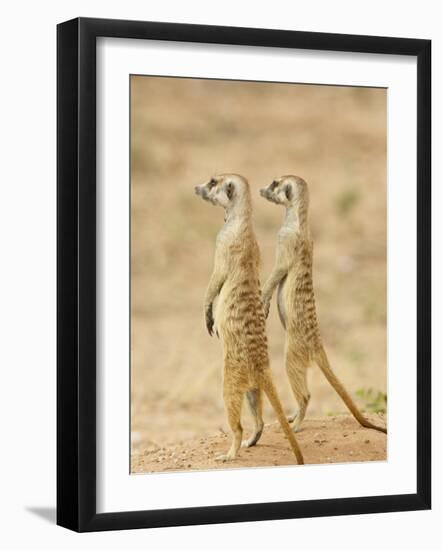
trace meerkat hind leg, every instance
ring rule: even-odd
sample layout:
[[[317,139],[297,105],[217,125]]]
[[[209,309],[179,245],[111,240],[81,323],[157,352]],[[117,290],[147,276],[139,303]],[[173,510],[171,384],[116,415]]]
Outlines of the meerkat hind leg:
[[[296,358],[296,361],[291,358],[287,363],[287,372],[292,390],[298,405],[298,411],[288,417],[289,422],[293,424],[293,429],[296,433],[300,430],[301,424],[304,419],[310,398],[310,394],[308,390],[307,381],[307,370],[308,364],[300,358]]]
[[[228,421],[232,434],[233,438],[231,446],[227,454],[217,455],[216,460],[225,462],[236,458],[238,451],[241,446],[242,436],[243,430],[241,424],[241,411],[244,392],[225,381],[224,398]]]
[[[247,401],[254,421],[254,431],[250,438],[242,442],[242,447],[251,447],[257,444],[263,432],[264,424],[262,417],[262,391],[259,389],[254,389],[246,392]]]

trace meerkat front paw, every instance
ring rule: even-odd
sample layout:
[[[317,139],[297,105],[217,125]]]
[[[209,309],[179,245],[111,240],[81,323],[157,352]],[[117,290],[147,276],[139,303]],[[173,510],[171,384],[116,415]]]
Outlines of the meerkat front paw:
[[[211,303],[206,309],[205,313],[205,317],[206,325],[209,335],[212,336],[213,334],[214,319],[213,316],[213,306]]]
[[[265,300],[264,299],[263,304],[264,315],[266,319],[268,318],[270,306],[270,300]]]

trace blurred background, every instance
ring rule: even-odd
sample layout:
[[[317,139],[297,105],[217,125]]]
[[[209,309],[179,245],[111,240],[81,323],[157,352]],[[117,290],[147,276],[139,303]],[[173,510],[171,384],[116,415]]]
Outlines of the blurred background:
[[[207,335],[203,318],[203,297],[212,269],[216,234],[223,223],[223,211],[194,196],[194,185],[207,181],[214,173],[235,172],[249,178],[254,202],[255,226],[262,257],[261,281],[265,281],[273,265],[277,231],[283,219],[284,210],[259,198],[258,189],[284,173],[302,176],[310,185],[310,221],[314,244],[314,285],[322,336],[333,368],[363,409],[384,412],[386,405],[386,127],[387,91],[380,89],[131,76],[131,262],[132,284],[131,307],[131,455],[227,430],[222,398],[222,355],[220,341]],[[268,323],[269,350],[275,381],[287,412],[296,409],[283,365],[284,335],[273,300]],[[347,410],[315,366],[309,371],[309,385],[312,396],[307,417],[331,415]],[[273,412],[266,402],[265,422],[273,420]],[[248,413],[244,406],[244,428],[250,425]]]

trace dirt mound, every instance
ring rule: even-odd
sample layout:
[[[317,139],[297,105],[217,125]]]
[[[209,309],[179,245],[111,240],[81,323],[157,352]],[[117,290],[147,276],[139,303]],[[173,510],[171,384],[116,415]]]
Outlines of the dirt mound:
[[[133,455],[131,469],[132,473],[145,473],[184,470],[201,470],[235,468],[291,465],[296,464],[296,460],[278,423],[266,424],[263,435],[258,445],[249,449],[241,449],[237,459],[228,463],[215,461],[216,456],[227,451],[229,444],[229,435],[221,432],[215,435],[183,443],[176,446],[150,448]],[[306,464],[381,461],[387,459],[387,439],[385,434],[377,431],[363,428],[349,415],[311,419],[307,419],[297,437],[303,452]],[[379,426],[385,426],[385,418],[381,415],[366,415]]]

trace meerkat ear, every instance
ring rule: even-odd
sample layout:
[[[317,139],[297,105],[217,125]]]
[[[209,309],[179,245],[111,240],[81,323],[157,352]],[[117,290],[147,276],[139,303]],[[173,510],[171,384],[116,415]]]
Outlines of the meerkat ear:
[[[285,188],[285,194],[288,201],[292,200],[293,196],[293,192],[291,184],[287,184]]]
[[[234,188],[234,186],[232,182],[229,182],[226,187],[226,193],[229,200],[231,200],[233,196]]]

